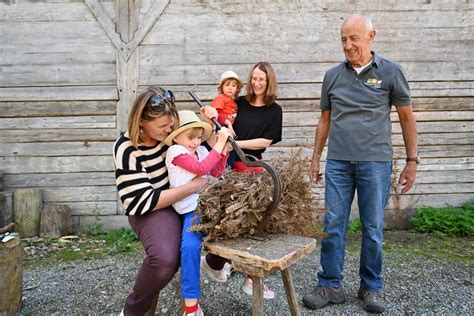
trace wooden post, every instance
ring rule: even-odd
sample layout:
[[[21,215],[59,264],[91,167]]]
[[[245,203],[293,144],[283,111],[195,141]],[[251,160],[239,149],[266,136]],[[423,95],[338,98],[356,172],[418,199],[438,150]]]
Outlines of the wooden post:
[[[12,316],[16,314],[21,306],[22,288],[22,249],[20,237],[17,233],[11,234],[14,238],[6,242],[0,242],[0,315]]]
[[[0,227],[2,227],[6,225],[7,224],[5,216],[6,210],[6,203],[4,195],[2,191],[0,191]]]
[[[3,227],[4,226],[12,222],[13,222],[13,193],[10,191],[3,191],[2,194],[3,194],[4,202],[4,211],[3,215],[4,223]]]
[[[138,66],[139,49],[136,49],[130,56],[128,60],[124,60],[118,52],[116,56],[117,83],[119,94],[119,100],[117,104],[117,130],[118,134],[125,131],[127,127],[128,114],[136,95],[138,87],[138,75],[139,71]],[[121,40],[126,43],[132,40],[138,28],[138,17],[139,13],[136,0],[116,0],[116,31],[120,36]]]
[[[3,194],[3,173],[0,172],[0,227],[6,226],[5,211],[6,202],[5,204],[5,198]]]
[[[20,233],[21,238],[25,238],[38,236],[39,232],[42,206],[42,197],[40,189],[34,188],[28,188],[24,189],[16,189],[14,192],[14,210],[13,215],[16,226],[16,230]]]

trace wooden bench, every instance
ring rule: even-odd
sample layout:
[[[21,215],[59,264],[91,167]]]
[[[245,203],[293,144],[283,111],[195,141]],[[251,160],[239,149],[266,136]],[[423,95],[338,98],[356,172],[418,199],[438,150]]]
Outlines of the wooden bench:
[[[270,235],[270,239],[265,241],[260,241],[247,238],[241,238],[208,243],[205,249],[211,253],[232,260],[234,270],[253,276],[253,315],[263,316],[263,278],[269,274],[279,270],[281,271],[291,315],[300,315],[300,311],[290,271],[291,266],[312,252],[316,247],[316,240],[313,238],[302,237],[282,234]]]

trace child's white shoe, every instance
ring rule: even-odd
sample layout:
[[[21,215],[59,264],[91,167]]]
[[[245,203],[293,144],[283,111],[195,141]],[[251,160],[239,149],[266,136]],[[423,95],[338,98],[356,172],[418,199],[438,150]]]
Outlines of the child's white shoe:
[[[253,295],[253,280],[248,277],[246,277],[242,285],[241,286],[241,290],[245,293],[249,295]],[[272,299],[275,297],[275,293],[271,290],[264,284],[263,283],[264,292],[263,290],[263,295],[265,299]]]
[[[227,279],[229,279],[233,271],[233,268],[231,263],[227,262],[226,262],[222,270],[223,270],[223,272]]]
[[[217,282],[223,283],[227,282],[228,277],[225,272],[224,269],[218,270],[213,269],[207,264],[206,257],[202,255],[201,260],[201,271],[205,271],[211,279]]]

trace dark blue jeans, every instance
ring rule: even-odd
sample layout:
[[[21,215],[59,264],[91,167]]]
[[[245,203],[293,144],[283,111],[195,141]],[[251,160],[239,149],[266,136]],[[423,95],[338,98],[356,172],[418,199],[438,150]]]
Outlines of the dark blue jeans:
[[[392,169],[392,162],[375,162],[328,160],[326,165],[325,178],[325,204],[327,211],[324,221],[324,231],[329,235],[322,240],[320,261],[323,271],[318,273],[319,284],[326,287],[335,288],[339,286],[343,279],[343,270],[345,255],[345,242],[352,202],[356,191],[357,193],[360,219],[362,226],[362,241],[359,273],[362,287],[372,291],[380,291],[383,287],[383,279],[381,275],[382,265],[382,249],[384,212],[389,195]]]

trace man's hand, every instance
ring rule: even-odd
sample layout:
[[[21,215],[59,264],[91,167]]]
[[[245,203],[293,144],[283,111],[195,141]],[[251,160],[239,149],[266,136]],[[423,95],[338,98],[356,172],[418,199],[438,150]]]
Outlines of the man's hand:
[[[407,162],[404,169],[403,170],[400,175],[400,177],[398,183],[402,188],[402,189],[401,193],[405,193],[409,191],[413,185],[415,181],[416,177],[417,166],[416,162]]]
[[[323,179],[323,175],[321,171],[320,173],[320,161],[315,159],[313,159],[311,164],[310,173],[311,181],[317,183],[318,183]]]

